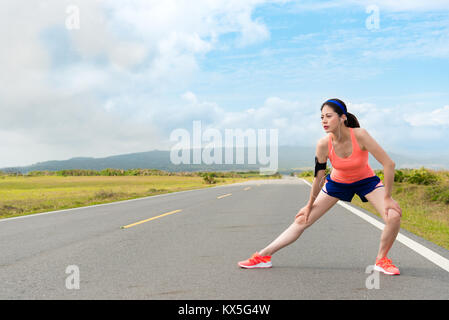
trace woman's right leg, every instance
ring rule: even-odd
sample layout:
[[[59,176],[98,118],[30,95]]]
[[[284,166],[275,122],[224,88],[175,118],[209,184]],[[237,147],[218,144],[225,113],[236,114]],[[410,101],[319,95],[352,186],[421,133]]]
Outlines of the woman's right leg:
[[[298,239],[305,229],[312,225],[316,221],[328,211],[339,199],[330,196],[321,190],[313,205],[308,218],[308,220],[306,223],[304,216],[300,216],[279,236],[271,243],[266,247],[258,252],[262,256],[270,256],[282,248],[290,244]]]

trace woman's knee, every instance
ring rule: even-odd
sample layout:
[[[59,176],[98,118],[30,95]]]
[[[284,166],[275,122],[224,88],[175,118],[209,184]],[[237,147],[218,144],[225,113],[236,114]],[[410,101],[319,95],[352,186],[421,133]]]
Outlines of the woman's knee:
[[[294,219],[294,224],[303,229],[304,229],[310,226],[310,221],[306,221],[306,219],[304,215],[302,215]]]
[[[387,215],[387,223],[400,223],[401,219],[401,214],[397,211],[394,209],[389,209]]]

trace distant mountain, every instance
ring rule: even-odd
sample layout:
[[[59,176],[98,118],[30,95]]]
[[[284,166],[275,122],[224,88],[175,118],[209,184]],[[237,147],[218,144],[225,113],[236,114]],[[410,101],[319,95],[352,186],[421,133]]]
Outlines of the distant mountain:
[[[214,164],[208,165],[203,162],[200,164],[175,164],[170,161],[170,151],[156,150],[145,152],[118,155],[101,158],[81,157],[72,158],[67,160],[39,162],[29,166],[2,168],[1,171],[8,172],[17,172],[26,173],[32,171],[56,171],[66,169],[83,169],[100,170],[108,168],[124,169],[145,168],[177,172],[182,171],[204,171],[257,170],[261,167],[267,167],[269,163],[266,165],[260,164],[259,157],[256,158],[256,164],[248,164],[248,148],[244,148],[244,164],[224,164],[225,154],[231,149],[222,149],[222,164]],[[314,165],[315,148],[310,147],[290,146],[278,146],[278,167],[280,173],[288,173],[294,171],[300,171],[312,169]],[[389,152],[390,157],[395,161],[397,168],[416,168],[422,166],[427,168],[442,169],[449,169],[448,162],[438,157],[439,162],[447,163],[445,165],[436,163],[435,159],[413,159],[409,157]],[[373,169],[381,169],[382,167],[380,163],[370,155],[369,162]],[[237,150],[233,148],[233,163],[236,163],[235,159]],[[192,150],[190,159],[193,159]],[[267,150],[269,160],[269,147]]]

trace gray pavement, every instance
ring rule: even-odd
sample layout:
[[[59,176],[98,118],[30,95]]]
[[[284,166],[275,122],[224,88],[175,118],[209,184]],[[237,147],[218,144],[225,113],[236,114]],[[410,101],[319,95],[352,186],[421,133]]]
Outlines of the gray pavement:
[[[281,180],[252,181],[230,185],[169,194],[111,204],[0,221],[0,299],[274,299],[449,299],[449,273],[400,243],[396,241],[389,255],[400,269],[402,274],[396,277],[379,274],[379,289],[367,289],[365,268],[374,263],[381,231],[337,204],[310,228],[294,243],[274,255],[272,269],[249,270],[237,268],[237,263],[268,244],[290,224],[298,210],[306,203],[310,192],[310,187],[299,179],[286,177]],[[66,289],[66,279],[72,275],[65,272],[70,264],[79,267],[80,289]],[[447,258],[448,251],[409,233],[404,233]],[[178,209],[182,211],[125,229],[120,227]],[[222,198],[216,197],[232,194]]]

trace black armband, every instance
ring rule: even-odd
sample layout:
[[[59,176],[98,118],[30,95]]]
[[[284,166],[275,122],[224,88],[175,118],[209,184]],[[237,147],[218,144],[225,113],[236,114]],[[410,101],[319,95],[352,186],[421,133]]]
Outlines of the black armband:
[[[327,161],[324,163],[319,163],[317,158],[315,155],[315,170],[314,177],[316,177],[318,172],[318,171],[322,170],[326,170],[327,162]]]

